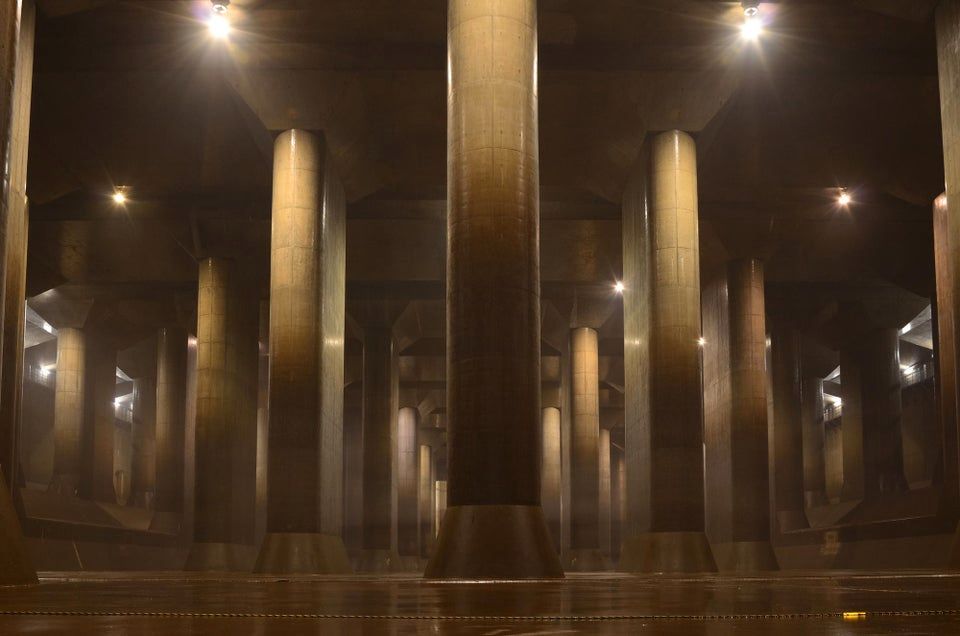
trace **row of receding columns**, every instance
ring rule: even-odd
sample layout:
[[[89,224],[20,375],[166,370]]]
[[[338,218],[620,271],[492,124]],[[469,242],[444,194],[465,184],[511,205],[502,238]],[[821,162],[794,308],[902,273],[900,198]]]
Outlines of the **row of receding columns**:
[[[536,6],[534,0],[450,0],[448,287],[449,506],[427,574],[436,577],[560,576],[560,563],[550,541],[540,497],[554,486],[541,484],[539,343],[538,182],[536,60]],[[703,571],[717,566],[705,533],[700,282],[694,141],[687,134],[675,131],[652,136],[645,161],[624,199],[626,427],[624,569],[646,571]],[[342,386],[343,325],[342,231],[327,231],[328,223],[343,223],[343,207],[328,179],[320,139],[294,130],[278,139],[272,247],[268,533],[257,562],[259,572],[302,571],[345,567],[340,528],[342,406],[336,394]],[[232,544],[248,542],[249,512],[232,496],[250,480],[244,457],[252,429],[247,416],[256,358],[242,315],[253,313],[231,308],[242,302],[232,261],[214,256],[200,262],[198,344],[196,545],[191,557],[198,566],[233,560]],[[731,479],[742,480],[744,500],[731,502],[731,543],[766,544],[764,517],[759,359],[762,271],[756,261],[743,261],[727,271],[728,320],[725,333],[731,345],[718,388],[717,413],[728,419],[728,456],[718,460]],[[775,441],[778,517],[802,507],[804,461],[781,464],[781,449],[803,446],[805,408],[792,334],[773,331],[773,395],[790,395],[790,412],[774,414],[775,429],[789,422]],[[938,11],[948,197],[960,187],[958,64],[953,53],[960,38],[959,3],[947,0]],[[370,467],[364,464],[365,549],[394,552],[392,488],[394,465]],[[869,348],[842,353],[852,359],[844,373],[844,401],[856,421],[859,396],[890,389],[889,354],[877,361],[861,354]],[[597,457],[589,389],[575,396],[574,419],[591,423],[575,433],[576,491],[600,498],[600,482],[588,476]],[[80,469],[72,435],[63,423],[58,431],[57,488],[75,489]],[[864,471],[864,484],[849,483],[855,494],[900,487],[895,458],[884,457]],[[375,404],[383,419],[364,429],[364,454],[396,444],[392,421],[399,409]],[[68,411],[80,379],[69,380],[84,349],[64,332],[62,412]],[[573,515],[577,549],[594,550],[594,510],[578,498]],[[17,536],[8,500],[1,500],[6,564]],[[956,265],[960,234],[949,220],[947,246]],[[11,15],[0,15],[8,44],[17,40]],[[861,398],[859,416],[881,402]],[[879,435],[862,447],[869,452],[887,439]],[[955,276],[944,295],[958,298]],[[864,462],[853,449],[844,465]],[[890,334],[877,334],[877,343],[890,345]],[[373,364],[369,374],[390,375]],[[2,72],[12,78],[9,58]],[[957,352],[940,353],[952,363]]]

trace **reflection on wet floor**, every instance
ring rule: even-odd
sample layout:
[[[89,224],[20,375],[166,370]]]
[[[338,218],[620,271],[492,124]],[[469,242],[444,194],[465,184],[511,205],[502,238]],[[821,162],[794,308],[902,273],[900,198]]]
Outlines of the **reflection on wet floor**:
[[[887,633],[912,634],[957,633],[960,629],[960,574],[911,573],[903,574],[876,573],[790,574],[758,577],[637,577],[610,575],[572,575],[563,581],[468,583],[437,583],[410,577],[324,577],[268,578],[239,575],[191,575],[162,573],[89,574],[44,576],[40,587],[0,589],[0,633],[223,634],[471,634],[493,636],[567,634],[761,634],[864,634]]]

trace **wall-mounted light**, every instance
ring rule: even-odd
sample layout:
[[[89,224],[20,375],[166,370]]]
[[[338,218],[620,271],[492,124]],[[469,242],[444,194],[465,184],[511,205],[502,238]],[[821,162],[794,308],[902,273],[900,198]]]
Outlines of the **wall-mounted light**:
[[[625,287],[622,281],[616,281],[615,286],[614,284],[614,289],[616,293],[621,294],[625,291]]]
[[[744,21],[741,27],[741,34],[745,39],[753,41],[757,40],[763,31],[763,21],[760,13],[759,4],[759,0],[743,0],[742,4],[744,16]]]
[[[230,35],[231,27],[227,13],[230,0],[212,0],[212,8],[210,17],[208,18],[207,25],[211,35],[217,39],[225,39]]]
[[[705,346],[707,342],[705,338],[701,336],[697,341],[698,345],[698,346],[703,347]]]

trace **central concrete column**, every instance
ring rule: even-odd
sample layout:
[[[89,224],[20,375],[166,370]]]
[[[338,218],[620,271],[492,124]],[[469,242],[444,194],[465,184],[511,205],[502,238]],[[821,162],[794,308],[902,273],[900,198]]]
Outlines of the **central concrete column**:
[[[429,445],[421,444],[419,448],[418,494],[419,522],[419,535],[420,555],[421,559],[429,559],[433,552],[435,540],[434,529],[435,497],[432,449]]]
[[[397,547],[397,465],[396,460],[399,391],[397,352],[391,326],[367,326],[364,336],[363,363],[363,548],[360,556],[358,570],[365,572],[389,572],[402,570]]]
[[[418,435],[419,411],[414,407],[405,407],[400,409],[398,415],[396,456],[397,472],[397,521],[398,551],[404,571],[420,570],[420,552],[419,537],[420,533],[419,512],[419,473],[420,467]]]
[[[133,454],[131,489],[134,505],[140,507],[151,508],[156,485],[156,449],[155,445],[157,393],[155,379],[151,377],[144,377],[133,380],[133,415],[132,432]]]
[[[800,336],[798,331],[789,325],[777,324],[771,330],[771,377],[773,396],[774,474],[774,498],[777,522],[780,528],[785,530],[807,526],[804,510],[803,463],[803,438],[801,422],[800,355]]]
[[[186,570],[248,570],[253,565],[254,479],[255,450],[250,443],[256,432],[256,378],[257,350],[255,302],[244,302],[235,262],[224,258],[212,257],[200,261],[198,297],[197,348],[194,541],[187,559]]]
[[[178,519],[183,513],[187,372],[187,332],[180,327],[165,327],[158,331],[155,445],[156,478],[154,504],[155,515],[151,527],[156,530],[179,531]]]
[[[344,340],[345,336],[345,196],[320,137],[294,129],[279,135],[275,147],[271,258],[268,487],[267,532],[255,568],[260,573],[345,573],[351,570],[342,537]]]
[[[732,542],[724,555],[715,550],[721,569],[744,571],[777,570],[779,566],[770,541],[770,516],[767,403],[766,352],[766,331],[763,263],[756,259],[741,259],[729,263],[728,270],[730,387],[731,395],[730,448]]]
[[[572,386],[571,492],[572,504],[570,549],[564,563],[565,569],[572,571],[596,571],[608,569],[608,563],[601,550],[600,531],[600,480],[599,447],[600,428],[599,419],[599,364],[597,330],[580,326],[571,331],[570,342],[572,373]]]
[[[554,547],[559,551],[561,543],[561,414],[560,408],[552,407],[544,407],[542,411],[542,436],[541,483],[541,498],[544,515],[552,538]]]
[[[827,504],[826,485],[824,412],[823,383],[822,378],[804,378],[802,385],[802,397],[801,416],[803,436],[803,451],[804,499],[807,507]]]
[[[87,447],[84,451],[84,477],[81,481],[81,496],[114,505],[119,501],[115,482],[116,412],[117,367],[118,357],[115,343],[108,333],[93,333],[85,332],[86,365],[84,405]]]
[[[688,134],[675,130],[653,136],[637,171],[628,185],[623,204],[624,282],[625,419],[628,515],[620,569],[635,572],[703,572],[717,569],[705,533],[703,464],[703,405],[699,340],[701,336],[698,214],[695,142]]]
[[[54,410],[54,459],[53,478],[49,490],[65,495],[73,496],[77,494],[80,481],[82,431],[83,427],[86,366],[86,346],[84,333],[80,329],[64,327],[57,331],[57,357]]]
[[[540,334],[539,203],[537,63],[537,0],[448,0],[448,76],[447,395],[449,418],[449,506],[435,553],[425,572],[429,578],[535,578],[563,576],[559,559],[551,543],[540,503]]]

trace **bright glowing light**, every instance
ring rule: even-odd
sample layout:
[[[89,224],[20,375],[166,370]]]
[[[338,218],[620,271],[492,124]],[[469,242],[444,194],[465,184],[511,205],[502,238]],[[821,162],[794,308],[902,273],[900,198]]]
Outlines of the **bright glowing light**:
[[[625,288],[623,282],[619,281],[618,280],[615,284],[614,288],[617,293],[621,294],[624,292]]]
[[[45,378],[49,377],[52,370],[56,368],[56,365],[53,364],[49,365],[43,365],[40,369],[40,373],[41,377]]]
[[[224,12],[216,12],[216,10],[210,17],[207,22],[208,28],[212,36],[217,39],[225,39],[230,35],[231,27],[228,19]]]
[[[755,41],[759,38],[763,31],[763,22],[758,13],[746,14],[745,19],[741,27],[741,34],[743,38],[751,41]]]
[[[113,403],[115,407],[119,407],[121,403],[121,399],[119,398],[114,398]]]
[[[706,340],[704,337],[700,337],[697,342],[700,347],[702,347],[706,345]]]
[[[126,194],[124,187],[117,188],[112,196],[114,203],[121,206],[126,204],[128,200]]]
[[[844,188],[842,188],[839,195],[837,200],[840,206],[845,207],[849,206],[852,201],[852,198],[848,191]]]

